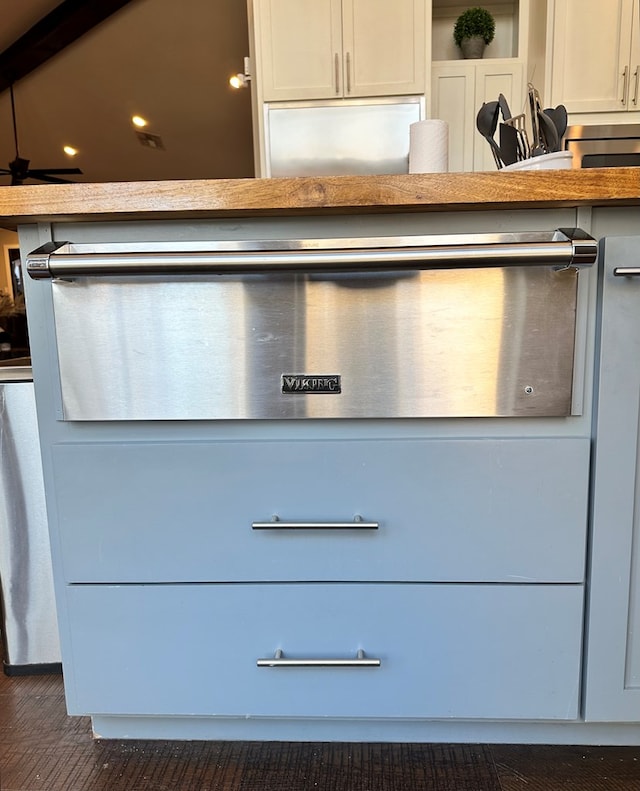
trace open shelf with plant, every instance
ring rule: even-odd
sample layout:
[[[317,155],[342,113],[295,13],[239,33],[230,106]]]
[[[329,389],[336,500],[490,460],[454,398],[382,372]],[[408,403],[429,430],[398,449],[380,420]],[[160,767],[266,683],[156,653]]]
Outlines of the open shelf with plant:
[[[495,21],[495,35],[484,51],[483,59],[512,58],[519,57],[520,0],[501,3],[463,3],[459,0],[432,0],[432,61],[452,61],[464,59],[462,52],[454,40],[454,31],[458,17],[470,9],[479,7],[487,11]]]

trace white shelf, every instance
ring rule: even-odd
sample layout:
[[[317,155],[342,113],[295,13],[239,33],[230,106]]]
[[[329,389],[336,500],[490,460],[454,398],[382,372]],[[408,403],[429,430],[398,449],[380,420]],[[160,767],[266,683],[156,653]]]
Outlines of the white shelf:
[[[433,0],[432,15],[432,61],[450,61],[462,59],[462,54],[453,39],[453,31],[455,23],[458,17],[469,5],[460,4],[460,0]],[[486,8],[494,17],[496,25],[496,31],[494,41],[486,47],[484,59],[503,58],[519,58],[518,46],[519,32],[519,1],[514,2],[483,4],[482,7]]]

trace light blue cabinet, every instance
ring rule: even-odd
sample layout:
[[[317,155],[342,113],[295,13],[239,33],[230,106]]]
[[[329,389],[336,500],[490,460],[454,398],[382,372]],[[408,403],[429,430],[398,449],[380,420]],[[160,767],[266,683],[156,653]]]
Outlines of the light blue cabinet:
[[[585,700],[585,715],[588,720],[633,722],[640,720],[640,277],[620,271],[640,268],[640,237],[609,237],[604,244],[605,262],[602,290],[602,323],[598,373],[599,377],[595,446],[591,559]]]
[[[64,421],[50,282],[26,283],[68,707],[73,714],[91,714],[96,734],[109,737],[595,742],[640,743],[640,670],[640,542],[638,448],[640,416],[640,278],[613,277],[610,266],[638,263],[638,245],[630,238],[606,239],[607,270],[601,292],[596,269],[579,274],[573,387],[576,410],[567,418],[525,418],[337,420]],[[490,213],[300,220],[292,231],[285,219],[239,223],[224,233],[283,236],[303,229],[308,235],[369,232],[380,223],[386,233],[537,229],[581,224],[574,209]],[[49,234],[84,241],[205,238],[222,230],[211,223],[34,226],[22,229],[24,250],[36,249]],[[292,659],[378,658],[380,667],[258,667],[278,651]],[[286,523],[342,523],[343,527],[289,529],[271,519]],[[598,412],[593,411],[596,357],[600,372]],[[602,236],[611,224],[606,213],[593,218]],[[604,298],[602,329],[597,322],[600,297]],[[621,224],[632,233],[638,217]],[[256,521],[274,529],[254,529]]]

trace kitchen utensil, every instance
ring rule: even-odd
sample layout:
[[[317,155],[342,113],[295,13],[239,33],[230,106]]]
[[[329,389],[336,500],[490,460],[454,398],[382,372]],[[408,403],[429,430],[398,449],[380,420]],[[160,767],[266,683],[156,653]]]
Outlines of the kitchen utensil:
[[[497,101],[493,101],[483,104],[478,112],[476,119],[476,126],[481,135],[486,139],[490,146],[497,168],[501,169],[503,165],[502,157],[500,149],[494,138],[498,120],[499,112],[499,105]]]
[[[537,115],[539,127],[539,134],[542,145],[546,153],[558,152],[559,144],[558,132],[554,122],[544,111],[539,109]]]
[[[502,160],[505,166],[516,163],[520,158],[520,142],[518,132],[514,126],[502,122],[499,126],[499,144]]]
[[[523,113],[506,120],[504,124],[514,127],[517,131],[519,142],[519,159],[522,160],[529,158],[531,154],[529,141],[526,129],[526,115]]]
[[[508,121],[512,116],[508,103],[504,95],[500,93],[498,98],[498,102],[501,113],[504,121]]]
[[[551,118],[555,125],[558,135],[559,147],[560,149],[562,139],[566,131],[568,119],[566,107],[563,105],[559,105],[555,108],[545,108],[544,113]]]
[[[536,156],[547,153],[541,140],[538,116],[538,112],[541,108],[539,93],[532,83],[528,83],[528,93],[530,116],[532,131],[531,156]]]

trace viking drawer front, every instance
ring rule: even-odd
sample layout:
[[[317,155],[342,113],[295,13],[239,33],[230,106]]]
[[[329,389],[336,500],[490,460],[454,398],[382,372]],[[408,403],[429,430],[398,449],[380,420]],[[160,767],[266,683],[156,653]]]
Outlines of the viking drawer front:
[[[68,586],[66,597],[73,637],[65,673],[69,709],[72,714],[316,717],[364,717],[573,719],[577,717],[583,587],[576,585],[274,584],[222,585]],[[294,665],[271,666],[278,652]]]
[[[70,582],[305,581],[392,581],[583,582],[589,446],[585,438],[524,439],[269,441],[198,443],[59,444],[53,448],[57,519],[65,579]]]

